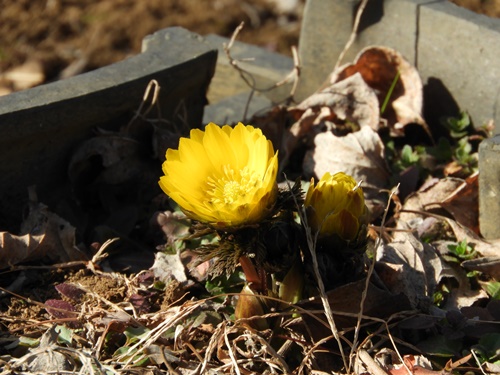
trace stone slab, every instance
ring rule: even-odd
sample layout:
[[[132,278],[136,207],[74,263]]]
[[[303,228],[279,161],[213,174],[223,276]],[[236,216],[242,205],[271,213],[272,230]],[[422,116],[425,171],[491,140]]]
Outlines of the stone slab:
[[[426,115],[431,117],[439,111],[445,115],[453,115],[460,109],[469,112],[476,126],[480,126],[491,119],[500,124],[500,59],[500,20],[474,13],[445,0],[370,0],[362,18],[357,39],[342,62],[350,62],[364,48],[371,45],[385,45],[400,51],[409,61],[417,67],[425,85]],[[299,46],[304,81],[299,88],[298,99],[302,99],[316,90],[331,72],[349,37],[358,1],[351,0],[341,1],[307,0]],[[500,132],[499,124],[496,131]]]
[[[238,61],[239,66],[249,73],[248,78],[254,80],[254,86],[258,90],[273,103],[280,103],[290,96],[291,84],[284,85],[278,88],[271,90],[266,90],[283,79],[293,70],[293,62],[291,58],[286,56],[263,49],[256,46],[241,42],[236,41],[231,48],[231,56]],[[215,74],[209,89],[208,95],[208,99],[211,104],[231,96],[249,92],[250,88],[240,74],[231,64],[224,50],[224,45],[229,43],[229,39],[212,34],[205,37],[206,42],[218,50],[218,60]]]
[[[159,102],[163,118],[177,125],[188,124],[191,128],[201,125],[207,90],[215,70],[217,51],[200,36],[180,28],[168,28],[145,38],[142,53],[121,62],[75,77],[8,95],[0,98],[0,205],[0,229],[19,221],[28,196],[27,186],[36,185],[40,201],[47,203],[58,201],[53,190],[65,180],[68,162],[73,150],[83,140],[92,135],[92,130],[97,126],[108,127],[112,124],[126,124],[132,117],[141,102],[145,90],[151,79],[157,80],[161,87]]]
[[[481,234],[487,239],[500,239],[500,145],[500,134],[482,142],[479,147],[479,221]]]
[[[220,125],[227,124],[234,124],[240,122],[247,124],[249,124],[248,120],[254,115],[273,107],[273,103],[264,95],[257,93],[252,93],[249,91],[245,91],[238,94],[233,95],[220,100],[213,104],[206,106],[204,112],[203,123],[206,124],[213,122]],[[251,96],[251,100],[249,101],[250,96]]]

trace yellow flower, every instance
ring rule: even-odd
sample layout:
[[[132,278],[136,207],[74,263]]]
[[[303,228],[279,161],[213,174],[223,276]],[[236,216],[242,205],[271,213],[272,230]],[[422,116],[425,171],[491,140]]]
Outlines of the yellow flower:
[[[162,168],[165,175],[160,178],[159,184],[163,191],[173,199],[190,218],[221,228],[257,223],[270,214],[277,197],[277,181],[278,159],[272,144],[262,133],[260,129],[240,123],[233,128],[227,125],[221,127],[211,122],[204,130],[192,129],[189,138],[180,138],[178,150],[168,149]]]
[[[327,236],[336,235],[345,240],[354,240],[358,233],[360,225],[360,218],[365,212],[365,206],[363,193],[362,189],[352,177],[341,172],[332,175],[327,172],[321,179],[315,187],[313,178],[306,196],[305,202],[305,206],[308,212],[308,222],[314,233],[319,230],[320,236]]]

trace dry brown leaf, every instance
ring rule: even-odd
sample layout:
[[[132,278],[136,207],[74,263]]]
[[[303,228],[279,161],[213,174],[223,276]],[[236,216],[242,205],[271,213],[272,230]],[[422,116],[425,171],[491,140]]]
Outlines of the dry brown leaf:
[[[452,192],[444,199],[440,201],[440,205],[451,214],[457,222],[471,229],[476,233],[479,234],[479,223],[478,182],[478,172],[477,172],[467,178]]]
[[[425,212],[435,210],[440,208],[442,202],[446,201],[465,182],[461,179],[448,177],[443,179],[434,178],[429,180],[416,192],[410,195],[403,204],[402,210],[397,221],[397,229],[411,229],[418,230],[421,235],[425,232],[425,228],[420,228],[420,226],[425,224],[426,217]]]
[[[496,281],[500,281],[500,250],[499,252],[499,256],[493,257],[485,257],[468,260],[462,262],[462,266],[468,270],[472,271],[472,270],[481,272],[493,277]]]
[[[46,258],[55,263],[67,262],[84,259],[84,255],[75,245],[75,229],[66,221],[55,214],[49,211],[47,207],[42,204],[38,204],[31,209],[29,215],[22,225],[21,228],[23,235],[14,235],[8,232],[0,232],[0,269],[10,267],[18,264],[22,262],[34,261]]]
[[[383,244],[377,249],[376,258],[376,267],[377,273],[390,291],[395,294],[402,293],[407,296],[413,308],[421,307],[422,303],[425,305],[434,292],[436,286],[439,282],[443,269],[445,266],[433,247],[418,240],[413,234],[406,232],[397,232],[392,242],[387,244]]]
[[[379,129],[379,103],[374,92],[365,82],[360,74],[355,74],[343,80],[335,83],[319,92],[313,94],[302,102],[296,107],[291,109],[292,112],[304,112],[310,108],[316,113],[320,113],[322,108],[328,108],[331,122],[337,125],[348,123],[355,124],[361,128],[367,126],[375,130]],[[317,125],[322,119],[320,115],[315,121]]]
[[[404,135],[403,127],[410,123],[416,123],[428,128],[422,116],[423,90],[422,82],[417,70],[396,50],[381,46],[372,46],[364,49],[359,53],[353,64],[347,64],[338,68],[330,77],[330,82],[334,84],[358,73],[362,76],[364,80],[377,94],[379,102],[383,103],[398,73],[399,77],[389,100],[388,105],[383,117],[387,119],[393,135],[398,136]]]
[[[361,181],[365,194],[366,203],[372,215],[377,217],[385,205],[385,198],[381,197],[380,190],[388,188],[389,176],[384,157],[384,146],[378,134],[369,127],[364,127],[360,131],[349,134],[343,137],[338,137],[330,132],[320,133],[314,138],[315,145],[314,149],[306,153],[303,163],[303,171],[305,175],[313,176],[320,178],[327,172],[333,173],[341,171],[353,176],[357,181]]]
[[[352,176],[359,181],[363,180],[363,185],[379,188],[383,188],[387,187],[389,175],[386,166],[384,155],[384,146],[378,134],[369,127],[366,127],[357,132],[349,134],[343,137],[338,137],[330,132],[321,133],[316,136],[314,140],[315,146],[314,150],[307,152],[304,159],[303,170],[306,175],[313,175],[319,178],[326,172],[335,172],[342,171]]]
[[[298,105],[289,109],[288,113],[295,121],[289,130],[284,132],[281,144],[282,158],[282,165],[293,152],[300,139],[307,136],[311,140],[316,134],[322,132],[325,128],[332,131],[336,134],[344,135],[360,128],[370,127],[377,131],[379,124],[379,104],[376,96],[372,89],[368,87],[359,74],[357,74],[341,82],[333,84],[321,91],[313,94]]]
[[[159,280],[165,283],[170,282],[174,280],[181,284],[188,282],[185,267],[178,253],[172,254],[168,254],[159,252],[155,254],[155,260],[153,265],[151,269],[154,273],[155,277]]]
[[[335,321],[338,328],[354,326],[356,320],[356,315],[360,310],[360,303],[364,291],[366,287],[366,280],[362,279],[339,287],[332,290],[327,293],[327,297],[335,317]],[[367,290],[366,298],[363,305],[363,315],[372,317],[385,318],[395,313],[411,309],[410,303],[405,295],[384,290],[369,282]],[[305,300],[297,303],[297,305],[310,311],[317,310],[322,311],[320,315],[322,319],[324,318],[323,305],[319,296],[311,299]],[[316,320],[311,320],[306,313],[303,317],[311,327],[310,328],[318,330],[315,334],[317,339],[323,338],[325,333],[324,327],[328,325],[318,324]]]

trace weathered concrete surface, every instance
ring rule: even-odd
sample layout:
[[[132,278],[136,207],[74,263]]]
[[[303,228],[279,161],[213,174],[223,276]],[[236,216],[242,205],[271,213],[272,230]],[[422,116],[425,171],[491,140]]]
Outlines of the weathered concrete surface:
[[[9,95],[0,99],[0,199],[0,229],[18,222],[27,200],[27,186],[36,185],[40,201],[47,203],[58,201],[53,190],[65,181],[68,160],[74,149],[82,140],[90,136],[94,127],[126,124],[140,104],[145,90],[151,79],[157,80],[161,87],[159,102],[163,118],[177,124],[185,122],[192,127],[200,126],[206,101],[206,92],[215,69],[217,51],[200,36],[180,28],[168,28],[144,39],[143,53],[113,65],[71,78]],[[180,107],[183,113],[178,113]]]
[[[273,103],[268,98],[261,94],[245,91],[238,94],[222,99],[215,103],[205,107],[203,122],[205,124],[212,122],[220,125],[227,124],[233,124],[239,122],[244,122],[253,115],[269,109],[273,107]]]
[[[231,56],[238,61],[238,65],[247,72],[244,76],[253,81],[254,87],[270,100],[275,103],[281,102],[289,96],[291,88],[291,83],[283,85],[276,89],[268,90],[271,87],[285,78],[293,70],[293,62],[291,58],[280,54],[274,53],[258,47],[249,44],[236,41],[231,48]],[[208,98],[210,103],[215,103],[230,96],[250,92],[250,88],[235,67],[230,65],[230,62],[224,50],[224,44],[229,44],[229,39],[215,35],[209,35],[204,39],[214,48],[218,49],[219,55],[215,74],[209,89]]]
[[[482,125],[491,119],[500,125],[500,24],[500,20],[487,17],[461,8],[446,0],[370,0],[361,21],[358,37],[342,62],[351,62],[363,48],[372,45],[383,45],[396,49],[417,67],[425,85],[425,114],[429,117],[439,112],[443,115],[451,115],[461,109],[469,112],[476,126]],[[307,0],[299,46],[299,54],[301,58],[303,82],[299,89],[298,99],[302,99],[316,90],[332,70],[349,37],[357,6],[359,1],[351,0],[339,1]]]
[[[500,134],[495,137],[485,140],[480,144],[479,151],[479,221],[481,234],[487,239],[500,239]]]

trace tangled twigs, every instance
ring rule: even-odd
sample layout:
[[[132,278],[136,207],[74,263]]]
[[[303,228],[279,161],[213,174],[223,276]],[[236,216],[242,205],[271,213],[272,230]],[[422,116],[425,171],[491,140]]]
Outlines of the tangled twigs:
[[[251,61],[255,59],[251,58],[242,59],[236,60],[231,54],[231,50],[239,33],[240,33],[244,26],[244,21],[237,26],[230,39],[229,43],[223,45],[224,50],[230,65],[236,69],[240,76],[249,87],[251,91],[245,107],[244,113],[242,117],[246,118],[249,106],[255,92],[268,92],[284,85],[289,82],[292,82],[292,85],[289,97],[284,101],[288,102],[292,101],[297,88],[300,76],[300,63],[297,49],[294,45],[291,49],[294,65],[292,69],[288,75],[280,81],[266,88],[256,88],[256,80],[252,74],[240,66],[240,62]]]

